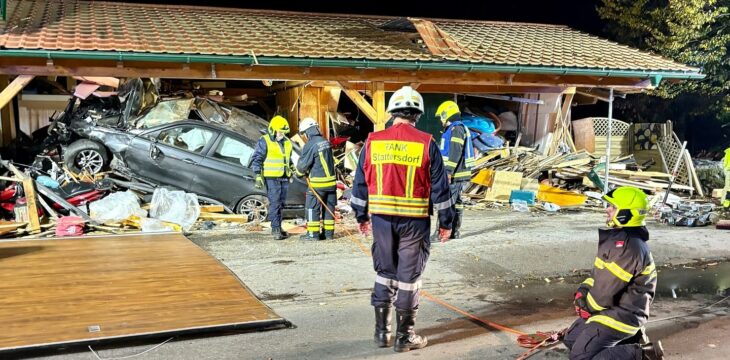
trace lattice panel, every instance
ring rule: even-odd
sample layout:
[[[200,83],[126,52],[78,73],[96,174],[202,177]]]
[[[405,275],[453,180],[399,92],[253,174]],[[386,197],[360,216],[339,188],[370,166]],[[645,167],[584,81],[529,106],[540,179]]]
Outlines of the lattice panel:
[[[612,136],[624,136],[628,134],[631,128],[631,124],[621,121],[622,120],[613,119],[612,124]],[[608,132],[608,118],[604,118],[594,117],[593,120],[594,127],[594,131],[596,136],[607,136]]]
[[[686,158],[680,153],[681,148],[681,144],[674,134],[672,133],[661,137],[658,142],[664,157],[665,163],[669,171],[672,171],[679,157],[683,156],[683,160],[681,161],[677,175],[675,179],[675,183],[688,186],[691,186]]]

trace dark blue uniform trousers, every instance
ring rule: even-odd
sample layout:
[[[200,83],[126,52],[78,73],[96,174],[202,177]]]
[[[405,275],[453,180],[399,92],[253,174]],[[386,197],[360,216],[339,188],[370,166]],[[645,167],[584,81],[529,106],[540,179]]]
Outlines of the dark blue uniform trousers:
[[[284,206],[287,195],[287,192],[289,184],[289,178],[266,178],[267,193],[267,197],[269,201],[268,212],[268,218],[271,222],[271,227],[276,228],[281,227],[282,215],[282,210]]]
[[[374,268],[377,273],[371,300],[372,305],[378,307],[394,305],[397,309],[406,310],[417,310],[419,303],[419,290],[421,286],[420,278],[425,268],[430,252],[429,232],[430,228],[430,218],[416,218],[373,214],[371,220],[374,240],[372,251]]]
[[[569,359],[574,360],[626,360],[642,360],[642,351],[638,343],[639,337],[632,335],[616,331],[600,324],[594,323],[586,324],[584,319],[578,318],[570,327],[563,340],[564,344],[570,349]]]

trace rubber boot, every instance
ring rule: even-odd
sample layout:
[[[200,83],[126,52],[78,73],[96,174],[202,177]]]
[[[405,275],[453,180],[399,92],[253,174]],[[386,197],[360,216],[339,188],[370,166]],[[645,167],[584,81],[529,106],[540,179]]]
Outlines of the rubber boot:
[[[324,233],[324,240],[333,240],[334,238],[334,231],[332,230],[325,230]]]
[[[320,240],[320,232],[315,232],[309,233],[311,232],[307,232],[303,234],[300,237],[301,240],[310,241],[316,241]]]
[[[655,342],[646,344],[641,346],[642,354],[642,360],[664,360],[664,354],[663,347],[660,340]]]
[[[403,310],[397,309],[397,327],[394,351],[399,352],[407,352],[411,350],[420,349],[427,345],[427,338],[417,335],[413,330],[415,323],[417,310]]]
[[[450,238],[451,239],[460,239],[460,229],[462,222],[463,213],[463,209],[456,209],[455,214],[455,216],[452,225],[452,232]]]
[[[378,347],[383,348],[393,346],[393,342],[391,326],[391,306],[385,306],[381,307],[375,306],[375,327],[374,340]]]
[[[287,234],[280,229],[282,228],[276,227],[277,228],[272,227],[272,235],[275,241],[276,240],[283,240],[287,238],[288,234]]]

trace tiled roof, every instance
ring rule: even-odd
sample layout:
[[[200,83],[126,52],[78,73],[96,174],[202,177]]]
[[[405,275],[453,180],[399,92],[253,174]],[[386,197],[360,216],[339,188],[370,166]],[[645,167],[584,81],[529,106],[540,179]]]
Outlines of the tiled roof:
[[[484,64],[679,72],[694,72],[698,70],[658,56],[627,47],[562,26],[533,24],[435,19],[429,19],[438,29],[429,33],[437,35],[440,44],[450,44],[455,48],[434,51],[418,40],[418,33],[386,31],[378,27],[396,18],[389,17],[322,14],[236,9],[68,0],[8,0],[8,20],[0,23],[0,47],[5,49],[70,50],[134,52],[167,54],[248,55],[295,58],[389,60],[447,62],[454,61]]]

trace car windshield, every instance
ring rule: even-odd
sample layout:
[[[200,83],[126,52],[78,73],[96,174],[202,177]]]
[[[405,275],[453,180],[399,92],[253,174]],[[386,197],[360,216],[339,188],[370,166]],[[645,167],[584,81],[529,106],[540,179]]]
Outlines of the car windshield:
[[[136,121],[135,127],[139,129],[144,129],[174,122],[188,119],[192,108],[194,99],[192,97],[188,99],[179,99],[163,101],[158,104],[143,116]]]

